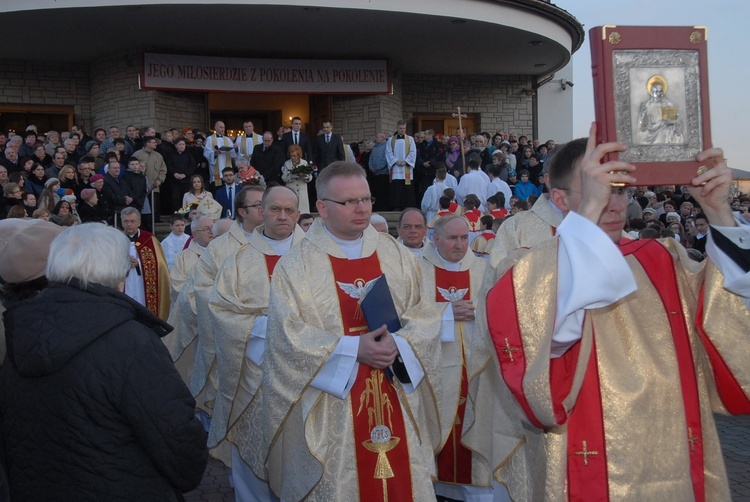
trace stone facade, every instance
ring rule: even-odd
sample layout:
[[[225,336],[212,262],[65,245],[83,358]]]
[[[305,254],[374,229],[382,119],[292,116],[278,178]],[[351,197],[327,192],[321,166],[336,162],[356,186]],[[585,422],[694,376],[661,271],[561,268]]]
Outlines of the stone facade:
[[[91,113],[89,64],[82,64],[4,59],[0,59],[0,103],[5,104],[61,105],[66,106],[73,106],[74,114],[74,120],[85,124]]]
[[[0,103],[74,106],[74,121],[80,123],[88,130],[116,125],[122,128],[129,124],[140,126],[154,126],[158,132],[170,127],[181,128],[185,126],[202,127],[206,122],[206,103],[204,93],[175,92],[139,89],[140,54],[136,52],[114,54],[90,64],[78,64],[0,59]],[[533,99],[521,92],[531,87],[531,78],[522,76],[470,75],[425,75],[403,74],[395,70],[392,83],[392,94],[367,96],[353,95],[334,96],[332,102],[332,117],[336,131],[342,134],[347,142],[355,142],[363,138],[372,139],[378,130],[394,131],[399,119],[411,120],[416,113],[453,113],[458,105],[463,111],[479,115],[479,130],[494,132],[502,129],[532,136],[534,123]]]
[[[411,121],[415,113],[454,113],[459,105],[463,113],[478,113],[480,118],[479,130],[493,133],[501,130],[532,136],[534,118],[532,97],[527,96],[521,91],[532,87],[531,77],[517,76],[483,75],[407,75],[403,76],[403,94],[402,98],[404,118]]]
[[[179,92],[155,91],[151,91],[156,93],[155,102],[155,122],[158,132],[170,127],[174,127],[182,130],[183,126],[188,126],[196,128],[203,128],[206,121],[206,106],[204,93]]]
[[[170,127],[181,128],[186,125],[194,127],[203,127],[205,123],[205,97],[203,93],[174,92],[138,89],[138,76],[140,69],[140,56],[136,53],[114,55],[91,64],[91,103],[92,107],[91,128],[103,127],[105,129],[112,125],[117,125],[122,129],[129,124],[133,124],[137,127],[152,126],[159,132]]]
[[[393,93],[385,95],[359,96],[342,95],[333,97],[332,112],[332,118],[335,132],[342,134],[347,143],[356,142],[362,139],[372,140],[379,130],[393,131],[396,127],[396,122],[401,119],[403,114],[402,99],[402,81],[400,76],[394,76],[392,81]]]

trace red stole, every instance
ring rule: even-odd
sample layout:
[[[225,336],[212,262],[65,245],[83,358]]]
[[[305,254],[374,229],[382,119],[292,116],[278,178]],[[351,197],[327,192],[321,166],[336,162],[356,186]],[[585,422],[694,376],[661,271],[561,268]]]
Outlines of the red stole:
[[[472,484],[472,452],[461,444],[462,430],[468,392],[468,377],[463,342],[463,335],[459,324],[459,338],[456,342],[461,343],[461,379],[457,413],[451,431],[445,444],[437,457],[438,480],[443,482],[465,484]],[[441,303],[471,299],[471,293],[470,274],[469,270],[461,271],[451,271],[435,266],[435,301]]]
[[[385,371],[360,363],[358,373],[350,395],[352,409],[356,463],[361,498],[373,501],[412,500],[411,472],[405,426],[398,395],[394,386],[386,377]],[[359,298],[365,294],[369,283],[382,275],[379,259],[376,252],[369,257],[351,260],[329,256],[332,268],[339,303],[343,329],[345,336],[357,336],[370,331],[360,307]]]
[[[443,210],[441,211],[440,211],[436,214],[440,217],[444,217],[455,213],[449,210]]]
[[[141,276],[144,283],[146,306],[154,315],[159,316],[159,283],[157,253],[153,241],[151,233],[143,230],[139,230],[139,235],[135,243],[136,248],[141,264],[142,272]]]
[[[469,231],[477,231],[481,230],[480,225],[481,212],[477,209],[466,211],[463,215],[469,223]]]
[[[457,203],[452,201],[450,204],[448,211],[451,213],[458,214],[458,211],[460,207]]]
[[[490,231],[486,231],[482,233],[481,236],[485,238],[485,240],[489,242],[490,241],[496,237],[496,235],[494,232]]]
[[[264,254],[265,259],[268,273],[269,277],[269,282],[272,278],[273,273],[278,262],[281,257],[280,255],[272,255]]]

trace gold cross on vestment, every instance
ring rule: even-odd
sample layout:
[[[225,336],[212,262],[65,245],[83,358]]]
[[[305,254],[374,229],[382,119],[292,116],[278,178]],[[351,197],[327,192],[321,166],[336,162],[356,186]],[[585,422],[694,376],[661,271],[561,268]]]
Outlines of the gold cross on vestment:
[[[573,453],[576,455],[583,456],[584,458],[584,465],[587,466],[588,464],[588,456],[594,456],[598,455],[598,451],[589,451],[587,448],[587,443],[584,439],[584,441],[582,441],[582,451],[577,451]]]
[[[510,362],[514,362],[513,354],[512,353],[519,350],[518,348],[511,348],[508,338],[504,338],[506,348],[505,349],[501,349],[500,351],[507,354],[510,360]]]
[[[695,451],[695,443],[701,440],[698,436],[693,436],[691,428],[688,428],[688,441],[690,444],[691,453]]]

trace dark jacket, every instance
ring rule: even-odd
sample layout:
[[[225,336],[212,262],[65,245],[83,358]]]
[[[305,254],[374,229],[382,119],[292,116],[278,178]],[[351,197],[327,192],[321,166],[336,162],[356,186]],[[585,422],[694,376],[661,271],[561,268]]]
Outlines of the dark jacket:
[[[321,170],[331,163],[337,161],[345,160],[345,151],[343,143],[339,135],[332,133],[330,142],[326,143],[325,138],[325,134],[321,134],[316,137],[314,143],[314,159],[319,171]]]
[[[125,198],[127,196],[134,197],[129,193],[127,184],[121,179],[115,178],[109,174],[104,174],[104,185],[102,189],[102,195],[106,202],[106,206],[110,208],[110,211],[118,213],[128,205]]]
[[[285,161],[285,156],[280,147],[273,143],[264,150],[264,144],[259,144],[254,147],[251,159],[251,164],[264,178],[267,184],[271,182],[276,182],[281,184],[281,168]]]
[[[0,371],[0,419],[13,500],[97,500],[160,501],[177,500],[176,491],[189,492],[200,483],[207,461],[206,435],[201,424],[194,416],[195,402],[175,368],[160,338],[172,328],[125,295],[106,287],[92,284],[83,289],[74,278],[69,285],[53,283],[36,298],[13,304],[5,314],[8,358]]]
[[[123,176],[122,179],[126,187],[127,193],[134,199],[130,205],[142,212],[145,201],[148,193],[147,188],[147,181],[146,176],[142,173],[136,173],[128,169]]]

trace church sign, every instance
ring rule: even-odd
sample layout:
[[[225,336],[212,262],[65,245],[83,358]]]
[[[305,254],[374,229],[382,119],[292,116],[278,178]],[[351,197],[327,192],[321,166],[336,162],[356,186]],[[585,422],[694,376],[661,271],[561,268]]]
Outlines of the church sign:
[[[386,94],[390,92],[390,81],[387,60],[326,60],[304,59],[259,59],[144,53],[141,86],[145,89],[262,93],[377,94]]]

